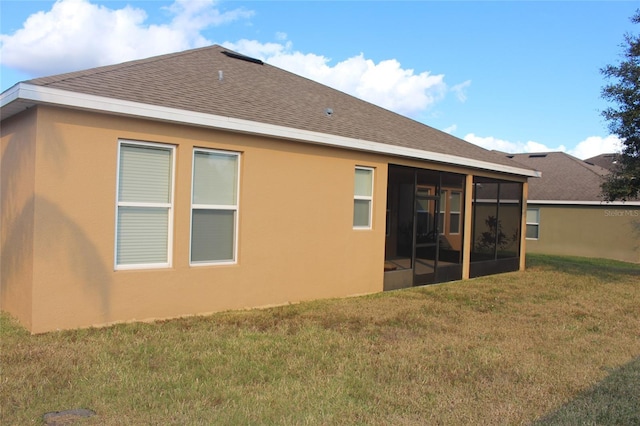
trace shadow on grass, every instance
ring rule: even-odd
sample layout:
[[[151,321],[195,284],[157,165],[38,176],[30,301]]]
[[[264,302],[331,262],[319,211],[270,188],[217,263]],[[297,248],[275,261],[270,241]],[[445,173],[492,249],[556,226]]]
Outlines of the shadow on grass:
[[[640,356],[632,361],[613,371],[603,380],[591,388],[583,392],[564,406],[534,423],[535,426],[550,425],[640,425]]]
[[[594,276],[600,279],[608,281],[614,281],[633,276],[640,277],[640,264],[631,263],[613,260],[550,255],[536,254],[527,254],[527,268],[536,268],[551,269],[559,272],[563,272],[579,276]]]

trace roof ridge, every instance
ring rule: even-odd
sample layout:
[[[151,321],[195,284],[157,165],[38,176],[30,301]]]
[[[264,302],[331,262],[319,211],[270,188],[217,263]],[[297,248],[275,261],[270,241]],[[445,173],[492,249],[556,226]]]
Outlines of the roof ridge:
[[[145,58],[135,59],[121,63],[111,64],[80,70],[46,76],[37,77],[24,82],[47,86],[54,83],[64,82],[75,78],[98,75],[116,70],[124,69],[142,64],[147,64],[159,61],[164,60],[170,57],[176,57],[189,55],[199,51],[216,47],[221,48],[218,44],[215,44],[207,46],[181,51],[167,53]]]
[[[568,157],[573,161],[600,177],[609,173],[608,170],[594,164],[587,163],[585,160],[582,160],[565,152],[561,152]],[[593,170],[595,169],[601,169],[599,170]],[[599,172],[602,171],[602,173]]]

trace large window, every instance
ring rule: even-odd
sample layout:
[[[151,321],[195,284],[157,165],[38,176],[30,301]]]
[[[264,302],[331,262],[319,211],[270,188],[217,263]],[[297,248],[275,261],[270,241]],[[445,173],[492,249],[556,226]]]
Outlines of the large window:
[[[527,209],[526,220],[526,239],[539,239],[539,209]]]
[[[236,262],[236,238],[238,207],[239,154],[234,153],[199,149],[195,149],[193,161],[191,244],[191,264],[207,264],[225,262]]]
[[[171,262],[173,193],[174,147],[166,145],[121,141],[119,147],[118,178],[117,184],[115,262],[116,269],[169,267]]]
[[[373,169],[365,167],[355,167],[354,203],[353,227],[357,229],[370,229],[372,220],[373,185]]]

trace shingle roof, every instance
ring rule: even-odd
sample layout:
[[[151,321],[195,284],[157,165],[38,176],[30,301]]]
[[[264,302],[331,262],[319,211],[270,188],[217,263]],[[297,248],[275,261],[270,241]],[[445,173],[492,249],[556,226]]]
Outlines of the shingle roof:
[[[224,53],[229,51],[219,45],[206,47],[108,66],[30,80],[26,83],[74,92],[247,120],[258,122],[439,153],[513,167],[513,162],[499,154],[481,148],[441,131],[274,66],[238,59]],[[330,117],[326,112],[328,108],[332,110]]]
[[[614,153],[604,153],[606,154],[601,154],[597,156],[586,159],[584,161],[591,164],[604,168],[608,170],[612,170],[616,166],[618,154]]]
[[[529,180],[529,188],[528,197],[529,201],[544,200],[573,201],[602,201],[600,185],[604,176],[608,174],[608,170],[584,161],[562,152],[549,152],[545,153],[509,154],[506,156],[521,165],[542,172],[542,177]]]

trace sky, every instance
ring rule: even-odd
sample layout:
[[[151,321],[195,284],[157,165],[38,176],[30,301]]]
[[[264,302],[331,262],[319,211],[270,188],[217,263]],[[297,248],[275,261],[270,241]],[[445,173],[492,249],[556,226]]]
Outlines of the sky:
[[[607,82],[599,70],[622,59],[624,34],[640,32],[629,19],[640,6],[640,1],[270,1],[159,0],[127,1],[78,0],[38,1],[0,0],[0,80],[2,92],[27,79],[116,63],[215,44],[226,47],[335,88],[481,146],[510,153],[563,151],[582,159],[621,149],[621,141],[610,133],[601,112],[610,105],[600,97],[602,88]]]

